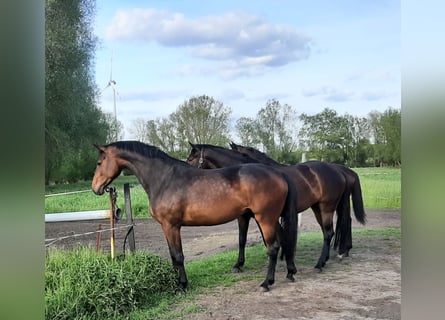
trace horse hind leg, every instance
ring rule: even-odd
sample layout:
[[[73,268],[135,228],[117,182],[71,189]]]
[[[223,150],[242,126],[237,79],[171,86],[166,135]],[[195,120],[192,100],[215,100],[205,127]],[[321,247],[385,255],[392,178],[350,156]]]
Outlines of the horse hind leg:
[[[266,279],[262,282],[260,286],[265,292],[270,290],[269,286],[274,284],[275,280],[275,273],[278,256],[280,245],[274,228],[266,224],[263,224],[257,220],[259,226],[262,233],[265,244],[267,249],[268,259],[268,266],[267,270]]]
[[[266,278],[260,286],[262,287],[264,291],[268,291],[270,290],[269,286],[274,284],[275,280],[275,274],[276,266],[278,258],[279,245],[277,241],[276,241],[271,245],[267,245],[268,261],[268,266]]]
[[[282,251],[280,259],[283,259],[283,255],[285,256],[286,260],[287,270],[287,274],[286,278],[291,281],[294,282],[295,280],[294,276],[297,272],[297,271],[294,260],[294,255],[289,254],[292,249],[287,247],[289,246],[285,240],[285,239],[283,227],[279,224],[277,222],[276,228],[275,228],[279,244],[282,248],[281,253]]]
[[[317,208],[321,214],[322,222],[321,227],[322,225],[323,237],[323,245],[322,249],[321,254],[315,267],[317,269],[321,272],[323,267],[325,267],[326,263],[330,257],[330,247],[332,239],[334,235],[333,224],[333,210],[325,211],[322,209]]]

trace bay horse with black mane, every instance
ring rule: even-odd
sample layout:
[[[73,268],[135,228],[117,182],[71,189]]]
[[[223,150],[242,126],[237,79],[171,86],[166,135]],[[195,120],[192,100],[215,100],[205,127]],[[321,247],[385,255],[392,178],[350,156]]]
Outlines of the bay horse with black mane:
[[[309,161],[292,166],[281,164],[268,156],[264,153],[252,147],[239,145],[230,141],[230,148],[244,155],[250,156],[261,163],[277,166],[292,168],[299,168],[303,165],[307,165],[315,172],[320,171],[323,167],[328,166],[332,169],[340,172],[345,178],[345,189],[342,198],[336,207],[337,219],[334,243],[334,249],[339,249],[338,254],[340,258],[349,256],[349,252],[352,247],[351,213],[350,200],[351,197],[355,216],[358,222],[362,224],[366,224],[366,216],[364,208],[360,180],[356,172],[349,168],[343,165],[321,161]],[[317,213],[314,210],[314,213],[317,217]],[[323,231],[323,224],[320,225]],[[327,194],[329,191],[325,191]]]
[[[121,141],[102,146],[95,146],[100,152],[91,188],[95,194],[102,195],[107,187],[121,172],[125,168],[133,172],[147,193],[149,200],[149,209],[152,216],[161,226],[167,241],[173,265],[178,274],[180,289],[185,290],[188,282],[184,266],[184,258],[180,233],[181,226],[207,226],[225,223],[235,219],[244,214],[252,214],[260,228],[269,258],[267,275],[261,286],[266,291],[274,282],[278,251],[281,245],[285,255],[289,280],[293,281],[296,270],[294,259],[297,227],[295,208],[296,190],[294,184],[286,175],[263,164],[248,164],[213,170],[200,170],[168,155],[156,147],[136,141]],[[285,222],[283,226],[279,223],[280,216]]]
[[[350,192],[347,179],[338,169],[325,162],[316,161],[292,166],[282,165],[270,162],[271,167],[286,173],[294,182],[298,192],[297,212],[301,212],[311,207],[321,228],[324,236],[322,251],[315,267],[321,271],[329,257],[331,240],[334,235],[333,224],[333,216],[336,209],[338,216],[335,243],[340,243],[340,254],[347,255],[352,243],[348,248],[348,240],[352,242],[350,234],[350,213],[346,213],[350,209],[349,200]],[[242,153],[222,147],[206,144],[190,144],[192,149],[186,161],[192,165],[204,168],[219,168],[236,164],[262,161],[261,159],[253,158],[248,154]],[[239,232],[239,256],[234,268],[240,268],[244,263],[244,250],[250,217],[244,216],[238,218]],[[365,223],[365,213],[363,207],[360,185],[357,177],[359,192],[353,192],[355,214],[359,222]],[[349,222],[349,235],[348,232],[348,220]]]

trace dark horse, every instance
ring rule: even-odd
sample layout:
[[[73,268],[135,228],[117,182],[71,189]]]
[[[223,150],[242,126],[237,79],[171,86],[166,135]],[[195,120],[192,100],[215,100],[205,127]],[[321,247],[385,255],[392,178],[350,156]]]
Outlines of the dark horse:
[[[276,165],[270,166],[287,174],[294,182],[298,192],[297,212],[301,212],[311,207],[322,229],[324,237],[322,252],[315,267],[320,270],[324,267],[329,255],[331,241],[334,234],[333,227],[333,216],[336,209],[338,215],[345,215],[346,210],[349,206],[349,193],[346,200],[347,188],[347,178],[336,168],[327,163],[318,161],[292,166]],[[221,147],[205,144],[190,144],[192,149],[187,160],[191,165],[207,168],[218,168],[243,163],[260,161],[245,154]],[[244,263],[244,249],[247,235],[249,216],[238,217],[239,231],[239,256],[234,268],[240,268]],[[347,232],[347,218],[342,217],[337,225],[337,236],[340,241],[344,256],[349,250],[346,244],[347,235],[341,236],[343,231]],[[361,210],[357,209],[356,214],[361,213],[359,221],[364,221],[365,215],[362,202],[361,203]],[[358,194],[361,200],[361,190]]]
[[[185,289],[187,285],[180,231],[182,226],[216,225],[231,221],[246,213],[251,213],[260,227],[269,258],[267,277],[261,285],[266,291],[274,283],[275,271],[279,246],[283,247],[288,269],[287,279],[293,280],[296,270],[294,262],[296,223],[295,203],[296,195],[295,186],[286,176],[277,170],[272,170],[263,164],[249,164],[214,170],[200,170],[169,156],[156,147],[135,141],[121,141],[102,146],[95,146],[100,152],[92,184],[92,189],[96,195],[102,195],[107,187],[121,172],[125,168],[133,172],[148,195],[150,212],[153,218],[160,223],[167,241],[173,265],[178,272],[180,289]],[[282,228],[279,222],[280,216],[286,221]]]
[[[231,141],[230,147],[234,150],[245,155],[249,156],[262,163],[287,168],[285,172],[294,168],[298,170],[304,165],[309,167],[315,174],[322,175],[323,173],[327,174],[320,182],[323,192],[320,196],[320,203],[334,201],[336,193],[329,189],[323,188],[327,179],[334,179],[337,175],[333,173],[334,169],[345,177],[345,185],[343,194],[336,208],[337,216],[337,221],[335,233],[334,249],[340,248],[338,253],[340,258],[349,256],[349,252],[352,247],[351,216],[350,200],[351,196],[356,219],[362,224],[366,224],[366,216],[364,208],[360,181],[356,172],[345,166],[338,164],[319,161],[308,161],[302,164],[291,166],[281,164],[269,157],[264,153],[252,147],[238,145]],[[323,232],[325,234],[324,227],[319,218],[320,213],[316,213],[317,209],[311,206]],[[336,179],[337,187],[341,186],[338,179]],[[321,211],[321,216],[323,219],[323,211]],[[297,180],[293,181],[298,184]]]

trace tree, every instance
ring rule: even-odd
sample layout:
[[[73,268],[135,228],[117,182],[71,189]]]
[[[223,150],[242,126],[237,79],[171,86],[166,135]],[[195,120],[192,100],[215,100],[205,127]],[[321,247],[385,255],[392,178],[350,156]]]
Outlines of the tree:
[[[173,156],[180,158],[184,158],[188,155],[189,147],[188,142],[197,143],[205,143],[217,145],[227,145],[230,140],[229,129],[229,120],[232,110],[210,96],[203,95],[193,97],[186,101],[178,107],[176,111],[171,114],[166,118],[159,118],[155,120],[146,121],[144,125],[139,120],[134,124],[136,125],[134,131],[138,133],[138,139],[159,147]]]
[[[323,111],[317,114],[310,116],[304,113],[300,115],[300,119],[303,123],[300,133],[300,140],[304,147],[305,151],[309,152],[310,157],[332,162],[345,163],[348,155],[349,135],[349,126],[348,119],[345,117],[339,116],[336,111],[325,107]]]
[[[249,145],[261,149],[271,157],[280,162],[289,162],[293,163],[298,161],[293,155],[296,148],[296,143],[295,134],[296,130],[295,126],[297,117],[296,112],[292,107],[286,104],[282,105],[278,100],[272,99],[267,102],[265,107],[261,108],[254,119],[245,117],[240,118],[237,122],[236,128],[241,139],[241,144]]]
[[[372,136],[374,141],[373,148],[374,153],[373,158],[375,165],[383,165],[385,164],[400,165],[401,161],[401,114],[400,110],[390,108],[382,113],[374,111],[369,114],[370,124],[372,131]]]
[[[172,116],[172,120],[176,123],[178,132],[182,139],[184,145],[188,146],[188,141],[194,141],[194,143],[205,143],[218,145],[222,144],[226,144],[230,141],[229,134],[229,119],[232,111],[221,102],[214,100],[214,98],[203,95],[191,98],[179,107]]]
[[[362,166],[366,166],[369,157],[369,153],[371,149],[370,138],[370,124],[368,119],[364,117],[360,117],[348,115],[345,116],[348,120],[349,136],[350,145],[349,143],[349,150],[347,158],[346,165],[356,167]]]
[[[161,118],[154,120],[149,120],[146,126],[147,134],[146,138],[148,143],[159,147],[164,150],[168,152],[173,156],[180,157],[184,157],[183,150],[181,142],[178,138],[179,137],[177,128],[177,124],[174,122],[172,114],[165,118]]]
[[[46,38],[45,49],[45,65],[46,69],[45,88],[45,182],[56,181],[74,181],[91,177],[94,167],[96,152],[92,147],[92,143],[102,143],[106,142],[109,125],[105,115],[96,107],[97,88],[94,82],[93,67],[93,61],[97,40],[93,34],[93,19],[95,11],[94,2],[83,0],[64,1],[60,0],[46,0],[46,7],[45,16],[46,20],[45,31]]]
[[[105,119],[108,125],[108,127],[107,140],[106,138],[107,143],[116,141],[121,140],[123,139],[124,135],[124,131],[122,122],[117,119],[116,118],[113,113],[105,113]]]
[[[250,146],[259,148],[261,142],[257,133],[257,125],[256,121],[252,118],[246,117],[240,117],[237,121],[235,126],[239,137],[240,137],[242,145]]]
[[[147,143],[147,134],[148,136],[147,127],[147,121],[142,118],[138,118],[133,121],[133,125],[129,130],[132,135],[135,136],[136,140]]]

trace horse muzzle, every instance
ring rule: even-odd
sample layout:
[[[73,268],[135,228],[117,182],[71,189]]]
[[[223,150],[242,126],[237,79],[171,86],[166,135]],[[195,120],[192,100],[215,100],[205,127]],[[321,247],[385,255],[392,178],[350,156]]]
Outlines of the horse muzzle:
[[[93,187],[92,191],[97,195],[103,195],[105,190],[105,187],[104,186],[100,186],[98,189],[94,189]]]

